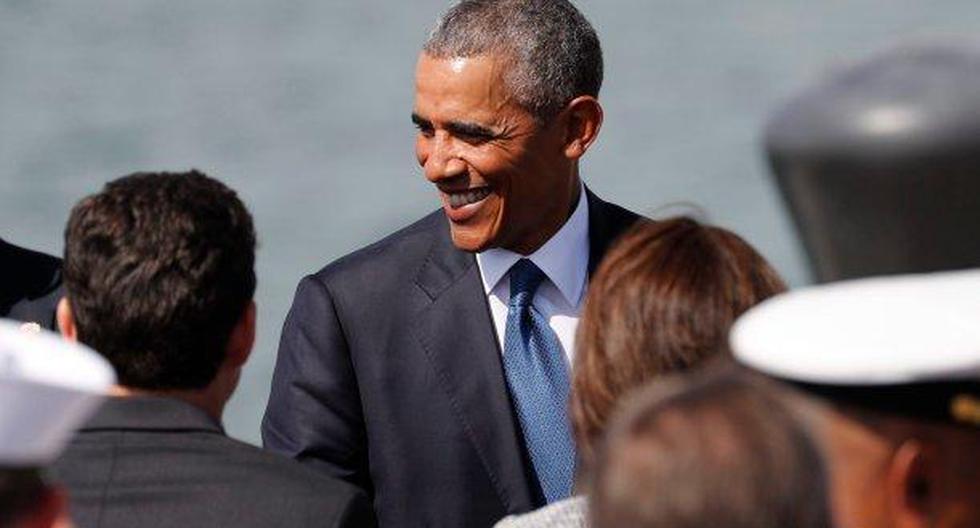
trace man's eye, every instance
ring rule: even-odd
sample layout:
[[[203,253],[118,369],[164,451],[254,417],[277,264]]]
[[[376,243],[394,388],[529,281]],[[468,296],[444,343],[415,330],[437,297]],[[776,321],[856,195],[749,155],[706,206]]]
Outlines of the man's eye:
[[[494,139],[493,135],[479,132],[462,132],[457,134],[458,138],[467,143],[475,145],[485,143]]]
[[[416,123],[415,126],[419,133],[426,137],[432,137],[434,133],[433,128],[429,125],[420,123]]]

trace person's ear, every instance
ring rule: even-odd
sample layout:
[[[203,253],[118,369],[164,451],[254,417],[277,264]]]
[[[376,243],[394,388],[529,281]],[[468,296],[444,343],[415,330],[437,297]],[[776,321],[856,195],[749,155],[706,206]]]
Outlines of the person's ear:
[[[256,332],[256,305],[254,300],[249,302],[232,331],[229,337],[227,348],[227,359],[232,366],[241,368],[248,359],[254,344]]]
[[[885,482],[888,499],[888,506],[891,512],[892,524],[895,528],[917,528],[929,526],[936,507],[937,491],[937,471],[938,465],[933,454],[918,440],[906,440],[895,450],[888,468]]]
[[[62,297],[59,301],[56,308],[56,320],[59,330],[64,338],[69,341],[78,342],[78,334],[71,307],[67,297]]]
[[[571,101],[563,111],[563,121],[565,132],[564,154],[567,158],[575,160],[581,158],[597,138],[603,119],[603,110],[597,99],[591,96],[579,96]]]

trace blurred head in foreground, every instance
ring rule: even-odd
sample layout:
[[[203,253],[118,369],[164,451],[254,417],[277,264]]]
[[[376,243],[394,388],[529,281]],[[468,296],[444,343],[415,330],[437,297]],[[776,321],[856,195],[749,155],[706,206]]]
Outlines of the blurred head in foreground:
[[[820,282],[879,275],[962,269],[980,266],[980,240],[970,228],[980,222],[980,82],[980,47],[975,42],[911,43],[873,54],[834,70],[793,97],[770,118],[765,133],[771,167],[797,225]]]
[[[705,225],[685,216],[661,221],[640,223],[622,237],[604,259],[592,279],[578,329],[571,399],[572,420],[586,472],[594,456],[595,447],[621,397],[628,392],[659,376],[695,367],[724,353],[729,328],[738,316],[753,305],[785,289],[783,282],[763,257],[741,238],[727,230]]]
[[[63,334],[97,349],[116,369],[122,391],[152,391],[184,395],[219,421],[224,405],[234,390],[254,340],[255,308],[252,299],[256,283],[254,268],[255,237],[251,216],[234,191],[218,181],[196,171],[181,173],[137,173],[109,182],[100,193],[85,198],[73,208],[66,228],[64,274],[67,296],[59,305],[58,321]]]
[[[114,380],[113,371],[104,359],[84,347],[66,342],[45,331],[27,332],[11,321],[0,321],[0,526],[22,528],[32,527],[69,526],[65,497],[60,488],[46,481],[43,469],[58,456],[76,427],[93,413]]]
[[[629,400],[622,414],[617,414],[600,454],[591,494],[593,527],[599,528],[787,528],[827,528],[831,525],[819,452],[783,403],[779,389],[729,365],[684,377],[676,376],[652,384]]]
[[[980,270],[850,281],[800,290],[776,298],[747,313],[733,328],[732,347],[738,361],[799,388],[805,397],[804,414],[826,453],[830,470],[834,511],[838,525],[844,528],[899,528],[934,527],[947,528],[980,526],[980,320]]]

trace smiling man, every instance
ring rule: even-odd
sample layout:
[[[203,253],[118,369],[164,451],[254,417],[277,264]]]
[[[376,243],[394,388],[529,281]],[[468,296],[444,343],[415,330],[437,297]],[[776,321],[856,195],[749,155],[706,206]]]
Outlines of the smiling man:
[[[638,219],[635,214],[596,198],[579,179],[579,161],[598,136],[603,112],[597,99],[603,73],[599,41],[589,22],[569,2],[561,0],[466,0],[455,5],[441,18],[418,59],[412,120],[417,127],[416,154],[425,176],[434,185],[443,208],[381,241],[341,259],[302,280],[284,328],[263,433],[265,445],[356,484],[371,495],[382,526],[489,526],[506,514],[519,513],[568,496],[574,483],[575,457],[566,410],[575,329],[588,278],[613,239]]]

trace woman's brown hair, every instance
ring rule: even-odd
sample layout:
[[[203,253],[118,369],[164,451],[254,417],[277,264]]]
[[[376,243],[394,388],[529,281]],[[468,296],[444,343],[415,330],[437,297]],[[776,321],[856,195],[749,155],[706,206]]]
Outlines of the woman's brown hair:
[[[729,328],[740,314],[766,298],[785,290],[785,284],[764,258],[740,237],[724,229],[705,225],[685,216],[661,221],[643,221],[626,233],[607,254],[592,278],[576,338],[571,401],[572,420],[580,453],[587,469],[593,459],[597,442],[621,396],[657,376],[693,367],[724,352]]]

